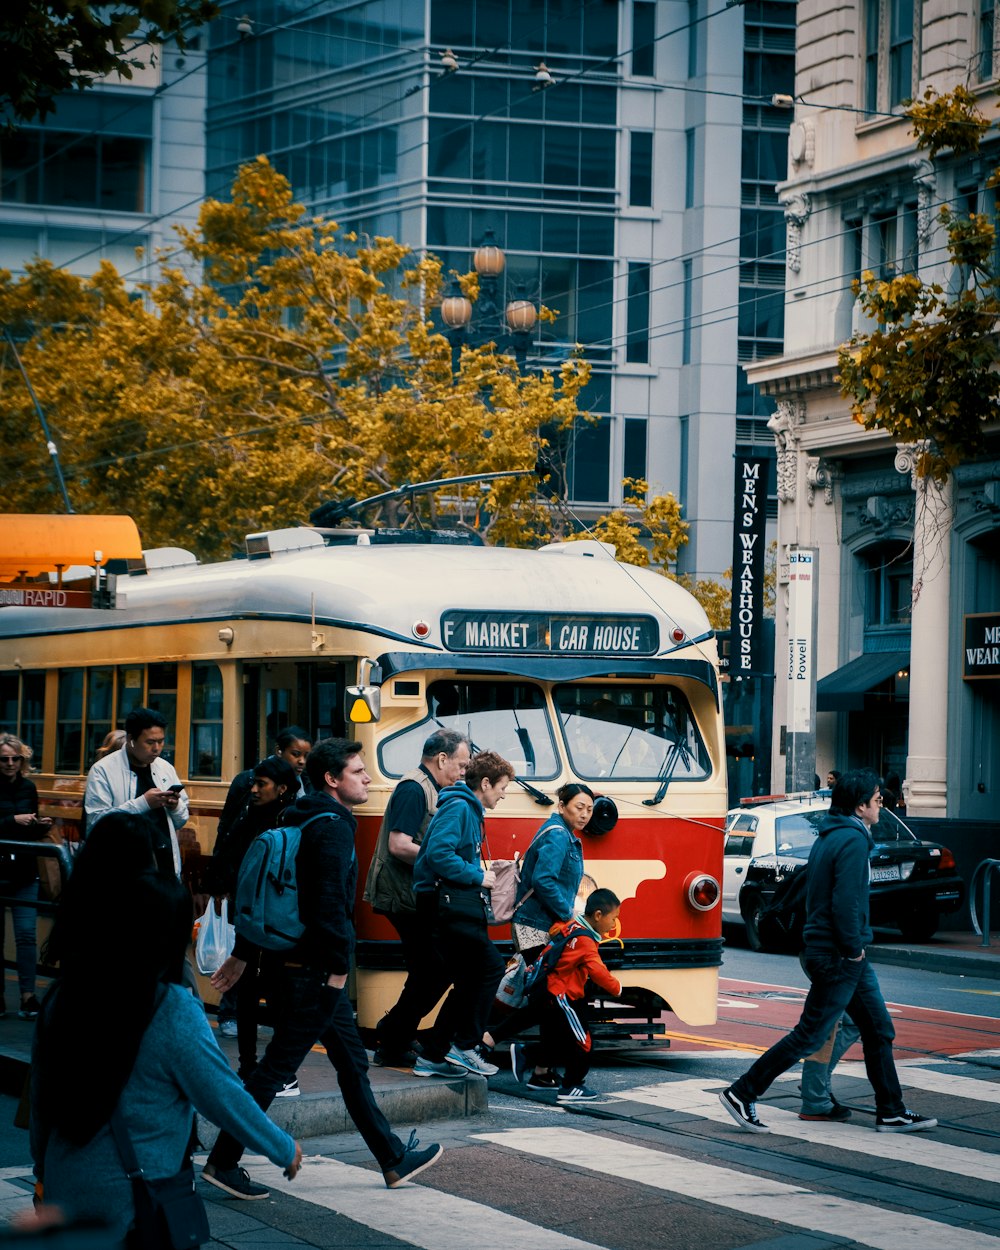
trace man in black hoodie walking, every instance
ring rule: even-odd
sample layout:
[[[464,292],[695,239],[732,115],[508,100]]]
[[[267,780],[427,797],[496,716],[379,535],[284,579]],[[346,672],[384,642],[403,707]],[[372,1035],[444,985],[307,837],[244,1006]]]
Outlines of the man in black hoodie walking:
[[[375,1102],[369,1082],[367,1056],[356,1025],[346,986],[355,939],[353,913],[358,873],[354,842],[356,821],[350,809],[366,802],[370,780],[360,753],[362,744],[342,739],[325,739],[316,744],[308,758],[307,768],[314,790],[295,801],[286,820],[303,828],[295,869],[299,892],[299,917],[306,930],[291,950],[263,953],[262,970],[273,987],[274,1032],[262,1059],[245,1082],[247,1090],[264,1111],[290,1080],[314,1045],[319,1041],[335,1069],[347,1111],[382,1169],[387,1187],[394,1188],[435,1162],[443,1150],[437,1143],[420,1150],[413,1134],[405,1148]],[[238,1199],[268,1198],[268,1189],[253,1182],[239,1164],[245,1147],[228,1133],[222,1131],[212,1149],[202,1177]],[[238,934],[233,953],[211,980],[223,992],[237,982],[250,952]]]
[[[869,922],[870,828],[878,822],[881,805],[878,776],[869,770],[857,770],[841,776],[833,789],[830,811],[821,825],[808,862],[803,964],[811,983],[799,1022],[792,1032],[765,1052],[744,1075],[718,1097],[741,1129],[762,1134],[771,1130],[757,1118],[756,1103],[777,1077],[821,1047],[845,1009],[860,1031],[867,1073],[876,1097],[876,1129],[880,1132],[909,1132],[937,1127],[937,1121],[906,1110],[892,1054],[894,1029],[874,973],[866,958],[865,947],[873,939]]]

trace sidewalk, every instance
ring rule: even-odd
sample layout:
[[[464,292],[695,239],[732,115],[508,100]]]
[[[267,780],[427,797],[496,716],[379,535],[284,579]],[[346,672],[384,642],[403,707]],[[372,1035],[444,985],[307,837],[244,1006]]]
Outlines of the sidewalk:
[[[1000,980],[1000,933],[994,931],[990,947],[983,947],[981,937],[972,932],[942,931],[929,941],[918,945],[905,944],[889,931],[876,931],[876,942],[867,949],[868,958],[874,962],[910,967],[917,969]]]

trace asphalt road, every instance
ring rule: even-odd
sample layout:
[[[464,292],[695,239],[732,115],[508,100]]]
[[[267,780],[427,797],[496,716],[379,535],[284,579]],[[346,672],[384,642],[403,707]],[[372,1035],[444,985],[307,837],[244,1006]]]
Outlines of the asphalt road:
[[[897,1025],[900,1074],[910,1107],[941,1122],[932,1133],[897,1135],[875,1134],[871,1094],[862,1065],[849,1054],[835,1074],[834,1092],[855,1111],[849,1125],[800,1122],[795,1070],[775,1084],[760,1111],[773,1130],[767,1137],[741,1133],[719,1105],[716,1094],[797,1018],[805,983],[796,959],[727,951],[717,1024],[708,1029],[686,1027],[668,1016],[662,1045],[600,1055],[590,1082],[608,1098],[600,1105],[567,1111],[525,1091],[505,1071],[491,1081],[490,1112],[474,1119],[419,1125],[420,1137],[445,1144],[445,1156],[413,1185],[388,1193],[361,1141],[352,1135],[312,1139],[305,1144],[309,1162],[291,1185],[266,1163],[251,1164],[255,1175],[273,1187],[270,1201],[248,1204],[225,1199],[204,1187],[216,1246],[245,1250],[282,1246],[447,1250],[818,1250],[828,1247],[877,1247],[881,1250],[1000,1250],[1000,1030],[997,982],[891,968],[877,970]],[[0,1213],[26,1203],[27,1134],[8,1127],[12,1100],[0,1103]]]

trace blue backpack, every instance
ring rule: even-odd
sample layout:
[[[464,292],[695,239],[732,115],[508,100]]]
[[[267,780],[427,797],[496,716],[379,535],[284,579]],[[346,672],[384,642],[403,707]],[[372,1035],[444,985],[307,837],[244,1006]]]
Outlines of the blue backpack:
[[[537,957],[534,963],[527,968],[524,984],[524,994],[526,999],[537,1001],[542,999],[548,988],[548,976],[557,966],[564,950],[568,943],[578,936],[592,936],[579,926],[571,926],[568,931],[559,933],[553,936]]]
[[[303,829],[314,821],[327,816],[325,812],[308,818],[301,826],[282,826],[260,832],[251,843],[239,870],[235,899],[233,922],[240,935],[261,948],[278,951],[293,948],[301,937],[305,927],[299,916],[299,898],[296,873],[296,862]]]

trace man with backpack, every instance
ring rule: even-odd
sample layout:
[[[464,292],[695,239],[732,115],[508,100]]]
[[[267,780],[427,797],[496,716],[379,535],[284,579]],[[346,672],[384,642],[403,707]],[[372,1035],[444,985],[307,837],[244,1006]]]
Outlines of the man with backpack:
[[[314,791],[297,800],[288,813],[285,839],[274,837],[275,845],[288,844],[295,863],[285,865],[283,893],[264,894],[263,904],[282,902],[289,891],[298,894],[298,918],[284,912],[278,925],[288,936],[268,944],[266,914],[256,936],[264,936],[262,966],[270,972],[274,1003],[274,1033],[259,1064],[244,1084],[255,1101],[265,1111],[318,1041],[334,1067],[347,1110],[382,1170],[387,1187],[394,1188],[435,1162],[443,1150],[437,1143],[420,1150],[413,1134],[405,1148],[376,1104],[368,1078],[367,1058],[346,990],[355,937],[352,917],[358,874],[354,842],[356,822],[351,809],[366,802],[370,781],[357,742],[330,738],[316,743],[306,763]],[[251,1181],[239,1164],[245,1147],[228,1133],[221,1133],[209,1156],[202,1177],[237,1199],[267,1199],[268,1189]],[[237,943],[233,954],[211,980],[216,989],[226,990],[236,983],[244,968],[245,937],[237,914]],[[237,891],[238,910],[245,885],[242,875]],[[300,932],[296,938],[292,920],[297,919]]]

